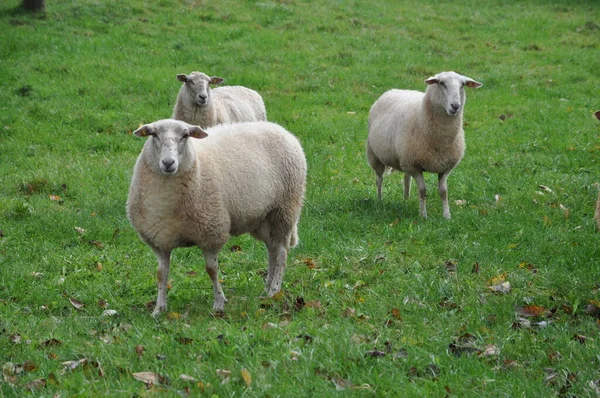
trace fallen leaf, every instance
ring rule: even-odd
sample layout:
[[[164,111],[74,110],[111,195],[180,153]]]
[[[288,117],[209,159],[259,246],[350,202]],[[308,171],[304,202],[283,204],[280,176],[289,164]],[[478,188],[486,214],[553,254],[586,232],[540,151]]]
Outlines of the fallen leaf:
[[[590,338],[583,335],[577,334],[576,333],[573,337],[573,339],[581,344],[585,344],[588,340],[591,341],[593,341],[594,340]]]
[[[322,307],[321,302],[318,300],[310,300],[312,301],[307,301],[305,304],[306,307],[311,308],[321,309]]]
[[[49,195],[50,200],[58,202],[62,201],[61,197],[57,195]]]
[[[221,384],[225,384],[229,382],[230,381],[231,371],[228,370],[216,369],[216,373],[217,375],[221,380]]]
[[[544,185],[539,185],[538,187],[547,193],[552,193],[553,191],[552,189]]]
[[[534,305],[526,305],[528,306],[524,306],[517,309],[520,314],[526,317],[547,317],[551,315],[551,311],[543,307]]]
[[[185,337],[180,337],[176,338],[176,341],[183,345],[188,345],[193,343],[193,339]]]
[[[144,347],[141,345],[137,345],[135,348],[136,353],[139,359],[140,358],[141,358],[144,352]]]
[[[46,386],[46,379],[42,378],[40,379],[34,380],[24,385],[23,388],[32,391],[32,392],[40,389]]]
[[[302,310],[305,305],[305,299],[304,301],[303,297],[297,297],[294,304],[294,308],[297,312],[298,311]]]
[[[455,201],[456,205],[461,206],[465,205],[466,203],[467,205],[467,201],[465,200],[460,199]]]
[[[143,382],[150,386],[150,385],[167,384],[167,379],[163,376],[157,373],[151,372],[137,372],[131,374],[135,379]]]
[[[195,271],[190,271],[186,273],[186,276],[191,277],[195,277],[197,276],[197,272]]]
[[[247,369],[243,368],[241,371],[241,375],[247,387],[250,387],[252,383],[252,378],[250,373]]]
[[[94,246],[99,249],[103,249],[104,248],[104,244],[101,242],[97,240],[91,240],[93,241],[89,241],[89,244],[93,246]]]
[[[85,234],[86,230],[80,227],[75,226],[74,229],[77,233],[81,235]]]
[[[54,338],[49,339],[41,343],[44,347],[58,346],[62,345],[62,342]]]
[[[486,357],[495,356],[499,355],[500,351],[495,345],[487,345],[482,352],[479,352],[478,355],[480,357]]]
[[[181,374],[178,378],[184,381],[195,383],[196,383],[199,381],[194,378],[190,376],[183,374]]]
[[[496,293],[501,293],[506,294],[510,292],[511,291],[511,287],[510,282],[503,282],[498,284],[487,287],[491,290]]]
[[[304,264],[306,265],[308,269],[312,269],[311,270],[316,268],[316,266],[314,262],[311,258],[305,258],[304,260]]]
[[[117,311],[112,309],[107,309],[109,310],[105,310],[102,314],[103,317],[112,316],[116,315],[117,313]]]
[[[84,304],[77,300],[73,298],[69,298],[69,300],[72,305],[75,309],[79,310],[83,309],[84,305]]]
[[[490,285],[496,285],[501,283],[505,281],[507,276],[507,273],[505,272],[503,273],[498,275],[490,279],[489,282]]]
[[[390,311],[390,315],[394,318],[400,321],[402,321],[402,317],[400,312],[397,308],[394,308]]]
[[[230,251],[233,252],[240,252],[242,251],[242,247],[238,245],[233,245],[232,247],[231,245]]]
[[[479,274],[480,266],[478,262],[475,262],[473,265],[472,269],[472,273]]]
[[[79,366],[80,365],[87,363],[88,359],[84,358],[80,360],[67,361],[63,362],[62,361],[62,365],[69,369],[69,370],[73,370]]]
[[[21,336],[18,334],[14,334],[10,336],[9,337],[9,341],[14,344],[20,344],[21,342]]]
[[[342,316],[346,317],[347,318],[352,318],[356,316],[356,310],[353,308],[348,307],[343,311]]]
[[[384,352],[376,349],[374,350],[370,350],[365,353],[365,356],[368,357],[374,358],[379,357],[383,357],[387,354]]]

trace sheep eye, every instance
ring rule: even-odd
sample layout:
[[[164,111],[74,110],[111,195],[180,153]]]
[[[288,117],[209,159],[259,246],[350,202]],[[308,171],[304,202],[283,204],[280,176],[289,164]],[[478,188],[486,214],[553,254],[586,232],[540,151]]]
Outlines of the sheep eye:
[[[442,87],[446,87],[446,84],[443,82],[439,82],[439,85]]]

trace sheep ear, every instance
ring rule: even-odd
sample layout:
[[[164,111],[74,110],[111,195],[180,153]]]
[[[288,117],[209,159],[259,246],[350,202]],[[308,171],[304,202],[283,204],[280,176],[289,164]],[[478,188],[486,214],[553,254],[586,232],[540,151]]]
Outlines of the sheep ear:
[[[214,76],[210,78],[210,83],[213,84],[221,84],[224,80],[223,78],[216,76]]]
[[[175,77],[181,82],[186,83],[188,80],[188,76],[185,74],[179,74]]]
[[[137,130],[136,129],[133,133],[135,136],[140,137],[147,137],[152,134],[152,127],[148,124],[140,126]]]
[[[596,111],[595,114],[596,118],[600,120],[600,111]]]
[[[431,85],[438,83],[439,83],[439,79],[437,77],[433,76],[424,81],[426,84]]]
[[[197,126],[191,126],[189,129],[189,136],[193,138],[200,139],[206,138],[208,135],[201,127]]]
[[[482,83],[476,81],[470,78],[466,77],[465,78],[465,84],[467,87],[474,88],[478,88],[482,86]]]

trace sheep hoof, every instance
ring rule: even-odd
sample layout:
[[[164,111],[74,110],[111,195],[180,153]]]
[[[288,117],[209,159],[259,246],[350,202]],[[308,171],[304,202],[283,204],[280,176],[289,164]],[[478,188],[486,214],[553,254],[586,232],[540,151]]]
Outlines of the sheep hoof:
[[[159,306],[157,305],[153,311],[152,313],[152,317],[156,318],[160,316],[162,313],[166,312],[166,306]]]

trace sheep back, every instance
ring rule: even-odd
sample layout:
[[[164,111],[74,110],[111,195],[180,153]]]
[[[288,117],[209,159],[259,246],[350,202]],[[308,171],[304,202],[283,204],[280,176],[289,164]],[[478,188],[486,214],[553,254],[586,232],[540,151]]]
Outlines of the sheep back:
[[[127,206],[128,218],[143,240],[152,247],[167,251],[180,247],[196,245],[205,250],[219,250],[231,236],[256,231],[264,221],[285,224],[288,228],[284,232],[288,234],[298,221],[304,194],[306,175],[306,162],[302,148],[296,137],[278,125],[267,122],[253,122],[240,124],[222,125],[207,129],[208,137],[202,140],[188,139],[188,146],[195,158],[192,167],[173,176],[161,176],[148,164],[144,151],[153,144],[149,137],[135,165]]]

